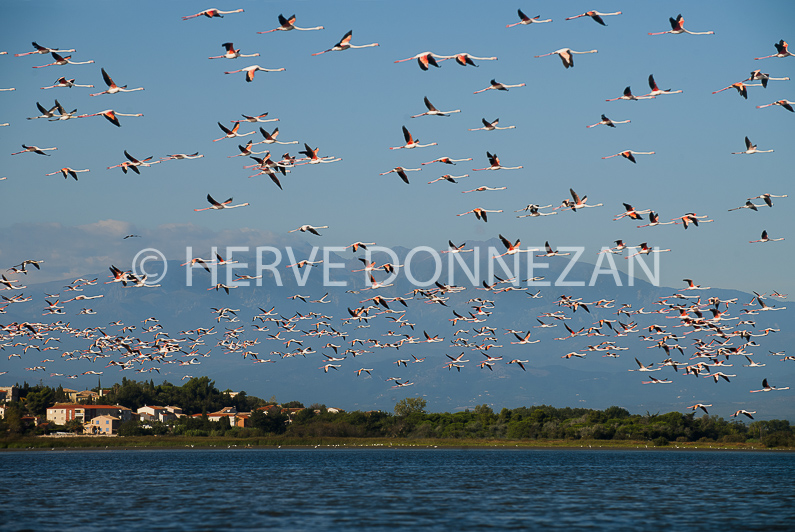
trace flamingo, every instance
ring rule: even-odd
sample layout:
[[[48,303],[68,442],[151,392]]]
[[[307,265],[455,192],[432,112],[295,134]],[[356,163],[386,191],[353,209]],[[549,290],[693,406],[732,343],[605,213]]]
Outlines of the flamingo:
[[[367,246],[373,246],[377,244],[374,242],[370,243],[366,243],[358,241],[344,247],[346,248],[343,249],[352,248],[353,252],[357,252],[359,248],[361,248],[365,250],[367,250]]]
[[[769,74],[763,73],[759,70],[755,70],[750,73],[750,77],[744,81],[752,81],[757,80],[761,81],[763,88],[766,88],[769,81],[772,80],[776,81],[781,80],[790,80],[790,77],[776,78],[772,78]]]
[[[74,78],[68,80],[64,77],[60,77],[55,83],[54,85],[45,87],[41,87],[41,89],[48,89],[60,87],[70,88],[75,87],[94,88],[94,85],[86,85],[76,84]]]
[[[411,171],[421,171],[421,168],[413,169],[405,168],[398,166],[387,172],[382,173],[378,174],[382,176],[393,172],[397,174],[407,185],[409,182],[406,172]]]
[[[506,28],[508,28],[519,25],[527,25],[535,23],[541,23],[552,22],[552,19],[540,20],[540,15],[535,17],[531,18],[524,14],[521,9],[518,9],[518,15],[521,20],[516,23],[506,25]]]
[[[426,96],[424,100],[425,105],[429,110],[420,114],[411,116],[411,118],[415,118],[428,115],[429,116],[448,116],[449,114],[462,112],[460,110],[444,111],[440,111],[430,102]]]
[[[622,11],[610,13],[603,13],[596,11],[587,11],[585,13],[571,17],[566,18],[565,20],[573,20],[578,18],[587,16],[592,18],[596,22],[601,25],[606,26],[606,23],[602,20],[601,16],[606,16],[621,15]]]
[[[658,379],[654,377],[650,376],[650,381],[642,381],[642,384],[656,384],[673,383],[668,378],[662,379]]]
[[[448,157],[441,157],[428,162],[421,163],[421,165],[427,165],[438,162],[446,164],[455,165],[456,162],[470,161],[474,159],[470,158],[460,159],[452,159]]]
[[[349,30],[338,43],[331,48],[323,51],[311,54],[313,56],[315,56],[334,51],[343,51],[352,48],[360,48],[375,47],[379,46],[378,42],[364,45],[353,45],[349,43],[352,37],[352,30]]]
[[[219,202],[214,199],[209,193],[206,198],[211,205],[212,206],[200,209],[194,209],[195,212],[198,212],[208,210],[213,210],[230,209],[240,207],[248,206],[250,203],[245,203],[234,205],[230,205],[234,198],[230,198],[223,202]]]
[[[222,18],[226,14],[231,14],[244,12],[243,8],[239,9],[230,11],[221,11],[215,8],[211,8],[192,15],[182,17],[182,20],[186,20],[202,16],[209,18],[215,18],[213,17]]]
[[[224,74],[232,74],[242,72],[246,72],[246,82],[250,82],[253,81],[256,71],[271,72],[285,71],[285,68],[270,69],[264,68],[258,65],[253,65],[239,70],[231,71],[224,72]]]
[[[498,118],[491,122],[489,122],[484,118],[482,118],[483,127],[472,129],[468,129],[469,131],[473,131],[482,130],[487,131],[502,130],[513,129],[517,126],[512,126],[498,127],[499,119]]]
[[[118,116],[133,117],[141,117],[145,115],[138,113],[134,114],[122,113],[118,113],[111,109],[109,109],[97,113],[81,115],[77,116],[77,118],[82,118],[96,116],[104,116],[109,122],[118,127],[122,127],[118,119]]]
[[[614,121],[610,119],[603,114],[601,116],[601,121],[591,125],[586,126],[586,128],[591,128],[600,125],[606,125],[610,127],[615,128],[615,124],[620,124],[629,123],[632,121],[628,120],[618,121]]]
[[[627,150],[610,156],[602,157],[602,159],[606,159],[614,157],[619,156],[619,155],[629,160],[633,163],[637,163],[633,155],[644,154],[655,154],[655,152],[640,152],[629,150]]]
[[[443,56],[441,60],[455,59],[456,62],[462,66],[470,65],[477,67],[473,60],[497,60],[497,57],[477,57],[472,55],[468,53],[458,53],[451,56]]]
[[[774,57],[783,58],[789,56],[795,56],[793,53],[788,51],[788,44],[782,39],[777,43],[773,43],[778,53],[771,55],[762,57],[754,58],[756,60],[764,59]],[[35,53],[34,51],[29,53]]]
[[[219,127],[226,135],[218,139],[214,139],[213,142],[219,141],[228,138],[232,138],[245,136],[256,133],[255,131],[239,134],[238,131],[241,123],[236,123],[231,130],[218,122]]]
[[[427,144],[419,144],[418,140],[414,140],[411,134],[405,126],[402,126],[403,135],[407,143],[403,146],[391,147],[388,149],[409,149],[425,147],[436,145],[438,144],[435,142]]]
[[[41,118],[52,118],[55,116],[54,111],[58,108],[57,104],[48,110],[43,107],[39,102],[35,102],[37,107],[42,114],[38,116],[32,117],[28,117],[27,120],[31,120]]]
[[[466,191],[462,191],[462,193],[480,192],[485,191],[496,191],[505,190],[508,188],[506,187],[494,187],[482,186]]]
[[[655,253],[670,252],[672,249],[664,249],[652,248],[648,247],[647,243],[645,242],[640,244],[640,251],[626,257],[625,256],[625,260],[638,255],[644,254],[649,255],[647,254]]]
[[[460,214],[455,215],[458,216],[463,216],[471,213],[475,214],[476,218],[485,222],[487,222],[487,213],[500,213],[504,211],[500,210],[488,210],[480,208],[476,208],[471,210],[470,210]]]
[[[532,217],[538,217],[543,216],[556,215],[558,212],[551,212],[545,213],[539,212],[539,209],[551,207],[551,205],[543,206],[539,206],[534,204],[530,204],[525,209],[521,209],[515,212],[529,211],[529,213],[517,216],[517,218]]]
[[[204,157],[204,155],[199,153],[198,151],[193,154],[178,154],[168,155],[165,157],[161,157],[160,161],[173,160],[177,160],[196,159]]]
[[[259,129],[265,140],[256,144],[262,144],[260,143],[269,144],[281,144],[285,145],[290,144],[297,144],[300,142],[296,140],[283,142],[275,140],[279,133],[279,129],[278,127],[274,129],[273,133],[270,134],[261,127]]]
[[[87,172],[91,171],[89,169],[79,170],[75,170],[68,167],[64,167],[57,171],[50,173],[44,175],[49,176],[55,175],[59,173],[63,174],[64,178],[68,178],[71,175],[76,182],[78,180],[77,173]]]
[[[756,145],[752,144],[747,135],[745,138],[746,150],[742,152],[732,152],[732,154],[746,154],[765,153],[769,153],[775,150],[758,150]]]
[[[606,99],[607,102],[621,100],[635,100],[650,99],[654,99],[655,97],[654,95],[634,96],[631,92],[630,86],[627,86],[624,90],[623,95],[619,97],[611,99]]]
[[[450,240],[448,240],[449,250],[439,252],[444,254],[449,253],[460,253],[471,252],[475,249],[464,249],[466,243],[462,243],[462,244],[457,246]]]
[[[307,161],[299,163],[302,164],[308,164],[331,163],[340,161],[343,159],[331,156],[318,157],[319,148],[313,149],[307,144],[305,142],[305,150],[298,152],[307,156]]]
[[[243,122],[243,121],[255,123],[261,123],[279,121],[279,118],[263,119],[268,116],[268,112],[260,115],[255,116],[251,116],[243,114],[244,120],[239,120],[231,121],[234,123]]]
[[[625,212],[618,215],[612,220],[616,221],[624,217],[629,217],[634,220],[643,220],[642,214],[648,214],[652,212],[650,209],[641,210],[637,210],[633,208],[630,204],[624,203],[623,204],[625,208]]]
[[[233,59],[241,57],[256,57],[260,55],[259,53],[249,54],[240,54],[240,49],[235,49],[232,42],[227,42],[220,45],[226,49],[226,51],[223,55],[217,56],[208,57],[208,59],[219,59],[224,58],[229,59]]]
[[[522,169],[524,166],[505,167],[501,165],[497,154],[492,154],[487,151],[486,154],[488,159],[490,163],[489,167],[478,169],[473,169],[473,171],[490,170],[498,170],[502,169],[507,170],[518,169]]]
[[[436,60],[436,58],[443,58],[446,56],[441,56],[437,54],[430,52],[424,52],[414,56],[404,59],[394,61],[394,63],[399,63],[417,59],[418,65],[423,71],[427,71],[431,65],[435,67],[440,68],[440,66]]]
[[[780,387],[770,386],[765,378],[762,382],[762,389],[758,390],[751,390],[750,393],[764,392],[773,391],[779,391],[788,390],[790,387]]]
[[[281,14],[279,14],[278,19],[280,26],[274,29],[256,33],[260,34],[264,34],[269,33],[276,31],[289,31],[293,30],[306,31],[321,30],[325,29],[324,26],[320,26],[309,28],[304,28],[298,27],[294,25],[296,18],[295,14],[289,17],[290,18],[286,18]]]
[[[109,169],[115,168],[120,166],[122,170],[126,175],[128,169],[133,171],[137,174],[141,174],[138,168],[140,166],[148,167],[153,164],[157,164],[161,161],[148,162],[153,158],[153,156],[140,160],[133,157],[125,150],[124,154],[128,161],[106,168]]]
[[[676,34],[680,34],[685,33],[693,35],[703,35],[714,34],[714,31],[700,32],[691,32],[683,28],[684,23],[684,19],[680,13],[676,19],[672,18],[669,18],[670,26],[671,24],[672,29],[668,31],[653,33],[648,33],[648,35]]]
[[[545,257],[562,256],[566,256],[571,254],[569,253],[563,253],[557,250],[553,250],[548,241],[545,241],[545,254],[536,255],[536,257]]]
[[[320,264],[323,263],[323,260],[316,261],[302,260],[292,264],[285,266],[288,268],[295,267],[299,269],[304,268],[302,267],[308,266],[312,267],[316,265],[316,264]]]
[[[569,202],[568,208],[575,212],[577,208],[591,208],[603,206],[602,202],[601,204],[586,205],[587,195],[581,198],[574,190],[570,188],[570,194],[572,197],[573,201]]]
[[[699,223],[707,223],[715,221],[713,220],[706,220],[707,215],[699,216],[691,212],[679,217],[670,220],[675,224],[683,224],[683,228],[686,230],[691,223],[697,227]]]
[[[32,68],[42,68],[50,66],[60,66],[68,64],[75,65],[95,63],[93,60],[79,62],[75,62],[71,61],[71,55],[64,57],[55,52],[51,52],[52,57],[56,60],[54,62],[49,64],[37,66],[33,66]]]
[[[569,48],[564,48],[545,54],[539,55],[533,57],[538,58],[556,54],[560,57],[562,61],[565,68],[567,69],[574,66],[574,61],[573,54],[585,54],[598,53],[598,50],[582,51],[583,52],[574,51]]]
[[[768,234],[766,230],[763,230],[761,235],[761,239],[753,241],[749,241],[749,243],[757,243],[761,242],[762,243],[779,241],[783,241],[785,239],[783,238],[769,238]]]
[[[507,255],[513,255],[517,253],[537,251],[533,249],[520,249],[521,243],[519,238],[513,243],[501,234],[498,235],[502,243],[506,248],[506,252],[500,255],[494,257],[494,258],[501,257]]]
[[[747,99],[747,87],[763,86],[760,84],[749,84],[747,85],[743,82],[737,82],[730,85],[719,90],[713,92],[712,94],[716,94],[725,90],[733,88],[737,90],[740,95],[745,99]]]
[[[524,364],[529,363],[529,360],[524,360],[514,359],[505,363],[510,364],[516,364],[524,371],[526,371]]]
[[[780,106],[787,110],[791,112],[795,112],[793,105],[795,105],[795,101],[790,101],[783,99],[765,105],[757,106],[757,109],[759,109],[775,105]]]
[[[512,85],[507,85],[502,83],[498,83],[495,79],[492,79],[490,83],[491,83],[489,87],[473,92],[476,94],[484,92],[488,90],[502,90],[507,91],[511,88],[520,87],[527,85],[524,83]]]
[[[54,121],[67,120],[75,117],[76,109],[70,112],[66,112],[63,106],[59,103],[57,99],[55,101],[55,107],[60,115],[58,116],[52,115],[54,116],[48,120],[50,121]]]
[[[15,57],[20,57],[32,54],[46,54],[54,52],[59,53],[72,53],[76,51],[75,49],[54,49],[45,47],[38,44],[35,41],[31,43],[35,49],[34,51],[22,53],[15,54]]]
[[[248,156],[266,153],[269,154],[269,151],[259,152],[252,152],[253,141],[249,140],[245,146],[237,145],[241,153],[235,155],[227,156],[229,158],[241,156]]]
[[[308,232],[313,234],[317,236],[321,236],[317,229],[326,229],[330,226],[314,226],[306,224],[308,225],[303,225],[298,228],[288,231],[288,233],[297,232],[297,231],[304,232]]]
[[[637,226],[638,228],[658,226],[659,225],[667,225],[674,224],[674,221],[664,222],[659,222],[659,214],[649,211],[649,219],[650,223],[642,225]]]
[[[466,174],[459,176],[454,176],[447,174],[444,175],[438,178],[427,183],[428,184],[432,184],[439,181],[444,180],[445,180],[452,183],[457,183],[456,179],[461,179],[469,176]]]
[[[752,415],[750,414],[755,414],[758,412],[754,411],[749,411],[742,409],[737,411],[729,417],[736,417],[740,415],[744,415],[753,420],[754,419]]]
[[[705,404],[697,403],[697,404],[687,407],[689,409],[696,410],[700,408],[707,414],[708,414],[708,412],[705,407],[711,407],[714,405],[710,404]]]
[[[114,94],[120,92],[131,92],[143,90],[145,89],[142,87],[131,89],[127,89],[127,85],[121,86],[116,85],[103,68],[101,70],[104,81],[109,88],[105,91],[99,93],[91,94],[89,96],[96,96],[104,94]]]
[[[748,200],[759,199],[763,199],[763,200],[767,206],[772,207],[773,203],[771,198],[775,197],[778,198],[784,198],[789,196],[785,195],[775,195],[767,193],[752,198],[748,198]]]
[[[652,96],[656,96],[662,94],[669,94],[682,93],[682,90],[678,90],[672,91],[671,89],[663,90],[659,89],[654,79],[653,74],[650,74],[648,80],[651,91],[648,95]]]
[[[21,154],[22,153],[31,152],[36,153],[42,155],[50,156],[50,154],[44,153],[46,151],[57,150],[57,147],[45,148],[39,148],[36,146],[28,146],[22,143],[23,150],[18,152],[12,153],[11,155]]]

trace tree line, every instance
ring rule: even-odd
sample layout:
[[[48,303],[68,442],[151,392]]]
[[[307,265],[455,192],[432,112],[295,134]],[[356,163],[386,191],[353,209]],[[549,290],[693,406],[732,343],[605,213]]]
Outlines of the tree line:
[[[760,442],[769,447],[795,447],[795,428],[786,420],[754,421],[748,425],[738,420],[729,421],[713,414],[696,417],[696,413],[634,414],[616,405],[603,410],[542,405],[509,409],[504,407],[498,414],[486,404],[460,412],[431,413],[426,411],[427,403],[423,398],[406,398],[397,402],[392,413],[380,411],[330,413],[323,404],[314,404],[306,408],[298,400],[281,404],[281,408],[302,408],[293,414],[282,413],[281,409],[261,410],[264,406],[277,404],[275,398],[266,400],[240,392],[234,395],[217,389],[214,382],[207,377],[197,377],[177,386],[166,381],[160,384],[123,378],[121,383],[114,384],[100,400],[101,404],[119,404],[135,411],[142,406],[179,406],[186,415],[167,425],[155,422],[143,424],[135,420],[122,424],[119,430],[121,436],[151,435],[201,437],[210,436],[255,437],[275,435],[297,438],[348,437],[372,438],[510,440],[641,440],[664,446],[672,442]],[[19,389],[19,401],[7,405],[6,417],[0,423],[0,433],[10,436],[56,430],[60,427],[35,428],[21,421],[25,415],[42,416],[48,407],[68,399],[63,389],[25,383]],[[232,406],[240,412],[251,412],[247,427],[232,427],[227,419],[209,421],[207,414]],[[67,428],[77,431],[80,427],[74,425]]]

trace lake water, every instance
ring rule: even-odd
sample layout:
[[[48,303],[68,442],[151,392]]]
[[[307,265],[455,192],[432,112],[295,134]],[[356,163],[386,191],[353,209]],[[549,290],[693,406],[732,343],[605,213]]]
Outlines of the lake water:
[[[496,530],[549,528],[570,529],[651,530],[795,530],[795,453],[726,451],[376,448],[372,449],[324,448],[316,449],[118,450],[0,452],[0,530],[337,530],[464,530],[491,528]]]

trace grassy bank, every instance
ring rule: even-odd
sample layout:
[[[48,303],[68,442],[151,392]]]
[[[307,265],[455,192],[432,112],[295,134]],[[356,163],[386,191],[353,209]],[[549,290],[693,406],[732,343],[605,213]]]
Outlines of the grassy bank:
[[[333,447],[350,448],[368,447],[417,448],[519,448],[658,449],[771,450],[758,442],[730,443],[722,442],[672,442],[668,445],[656,446],[651,441],[627,440],[497,440],[475,439],[406,439],[384,438],[305,438],[285,437],[229,438],[219,437],[197,438],[166,436],[112,437],[79,437],[30,437],[0,440],[0,450],[17,450],[94,449],[157,449],[260,448],[292,447],[297,448]],[[776,450],[795,451],[791,446]]]

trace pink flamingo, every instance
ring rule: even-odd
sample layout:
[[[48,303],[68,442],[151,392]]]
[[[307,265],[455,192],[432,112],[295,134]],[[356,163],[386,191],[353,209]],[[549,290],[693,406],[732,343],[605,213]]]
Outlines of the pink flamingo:
[[[390,147],[389,149],[393,150],[398,149],[411,149],[419,147],[429,147],[438,144],[435,142],[427,144],[419,144],[418,140],[413,139],[412,135],[405,126],[402,126],[403,135],[407,144],[403,145],[404,146]]]
[[[118,116],[133,117],[141,117],[145,115],[139,113],[135,114],[123,113],[118,113],[111,109],[109,109],[97,113],[81,115],[77,116],[77,118],[81,118],[97,116],[104,116],[109,122],[118,127],[122,127],[118,119]]]
[[[511,88],[520,87],[527,85],[524,83],[512,85],[507,85],[502,83],[498,83],[495,79],[492,79],[490,83],[492,84],[488,87],[474,92],[476,94],[484,92],[488,90],[502,90],[507,91]]]
[[[15,57],[19,57],[28,55],[33,54],[46,54],[55,52],[56,53],[72,53],[76,51],[75,49],[53,49],[41,46],[34,41],[32,44],[35,49],[34,51],[22,53],[15,54]]]
[[[761,239],[753,241],[749,241],[749,243],[762,243],[779,241],[783,241],[785,239],[783,238],[769,238],[768,234],[766,230],[763,230],[763,231],[761,235]]]
[[[482,122],[484,127],[471,129],[467,129],[470,131],[475,131],[482,130],[487,131],[502,130],[513,129],[517,126],[498,127],[499,119],[498,118],[491,122],[486,121],[486,119],[482,117]]]
[[[681,14],[679,14],[676,19],[672,18],[669,18],[670,26],[671,24],[672,29],[668,31],[653,33],[648,33],[648,35],[676,34],[680,34],[685,33],[693,35],[703,35],[714,34],[714,31],[700,32],[691,32],[685,29],[684,28],[684,20]]]
[[[396,173],[407,185],[409,182],[406,172],[411,171],[421,171],[421,168],[413,169],[405,168],[398,166],[389,171],[384,173],[380,173],[381,176],[386,175],[390,173]]]
[[[627,86],[624,90],[623,95],[619,97],[611,99],[606,99],[607,102],[621,100],[633,100],[652,99],[656,97],[654,95],[634,96],[631,92],[630,86]]]
[[[539,55],[533,57],[538,58],[556,54],[558,55],[562,61],[565,68],[567,69],[574,66],[573,54],[585,54],[598,53],[598,50],[582,51],[583,52],[574,51],[569,48],[564,48],[545,54]]]
[[[606,16],[621,15],[622,11],[610,13],[603,13],[596,11],[587,11],[585,13],[571,17],[566,18],[565,20],[573,20],[578,18],[587,16],[592,18],[596,22],[601,25],[606,26],[605,22],[603,21],[602,16]]]
[[[470,210],[460,214],[455,215],[458,216],[463,216],[471,213],[475,214],[476,219],[486,222],[488,221],[487,217],[487,213],[500,213],[504,211],[500,210],[488,210],[480,208],[477,208]]]
[[[746,154],[765,153],[769,153],[775,150],[758,150],[756,145],[752,144],[748,137],[746,135],[745,140],[746,150],[742,152],[732,152],[732,154]]]
[[[39,148],[36,146],[28,146],[22,143],[23,150],[18,152],[13,153],[10,155],[14,155],[28,152],[37,153],[37,154],[49,156],[51,154],[43,153],[46,151],[57,150],[57,147],[47,148]]]
[[[489,167],[478,169],[473,169],[473,171],[490,170],[498,170],[502,169],[507,170],[518,169],[522,169],[524,166],[505,167],[501,165],[497,154],[492,154],[487,151],[486,154],[488,159],[490,163]]]
[[[70,61],[72,55],[64,57],[54,52],[51,52],[52,57],[56,60],[54,62],[49,64],[37,66],[33,66],[32,68],[42,68],[50,66],[62,66],[68,64],[77,65],[94,63],[94,61],[92,60],[80,62],[76,62]]]
[[[290,30],[306,31],[321,30],[325,29],[324,26],[320,26],[309,28],[304,28],[298,27],[294,25],[296,18],[295,14],[289,17],[290,18],[286,18],[281,14],[279,14],[278,18],[280,26],[274,29],[256,33],[260,34],[264,34],[269,33],[276,31],[292,31]]]
[[[757,106],[757,110],[763,108],[776,105],[781,107],[791,112],[795,112],[793,105],[795,105],[795,101],[790,101],[783,99],[765,105]]]
[[[268,116],[268,112],[260,115],[255,116],[251,116],[243,114],[244,120],[237,120],[231,121],[234,123],[243,122],[243,121],[255,123],[263,123],[268,122],[279,121],[279,118],[266,119],[264,118]]]
[[[629,150],[627,150],[610,156],[602,157],[602,159],[606,159],[614,157],[619,156],[619,155],[629,160],[633,163],[637,163],[633,155],[642,154],[655,154],[655,152],[640,152]]]
[[[737,90],[740,95],[745,99],[747,99],[747,87],[762,86],[761,84],[750,84],[746,85],[745,83],[741,82],[737,82],[730,85],[712,93],[712,94],[716,94],[725,90],[733,88]]]
[[[417,59],[418,64],[423,71],[427,71],[430,65],[439,68],[441,67],[436,60],[436,58],[441,59],[445,57],[431,52],[424,52],[414,56],[404,59],[394,61],[394,63],[399,63]]]
[[[213,142],[219,141],[228,138],[232,138],[250,135],[255,133],[255,130],[247,133],[239,134],[238,132],[240,125],[240,123],[235,124],[235,125],[231,130],[218,122],[219,127],[225,134],[225,136],[218,139],[214,139]]]
[[[359,48],[376,47],[380,45],[378,43],[374,43],[363,45],[354,45],[350,44],[352,36],[352,30],[349,30],[338,43],[331,48],[321,52],[313,53],[312,56],[315,56],[334,51],[342,51],[347,50],[352,48],[355,49]]]
[[[543,23],[552,22],[552,19],[540,20],[540,15],[535,17],[529,17],[523,13],[521,9],[518,9],[518,15],[521,20],[516,23],[506,25],[506,28],[508,28],[520,25],[527,25],[535,23]]]
[[[241,57],[256,57],[260,55],[259,53],[249,54],[240,54],[240,49],[235,49],[232,42],[222,43],[221,47],[225,47],[226,51],[223,55],[210,57],[207,59],[218,59],[220,58],[233,59]]]
[[[411,116],[411,118],[415,118],[428,115],[429,116],[448,116],[449,114],[462,112],[460,110],[444,111],[440,111],[429,101],[427,97],[424,97],[424,102],[429,111],[416,115]]]
[[[250,82],[253,81],[256,71],[270,72],[274,72],[285,71],[285,68],[271,69],[264,68],[257,65],[253,65],[239,70],[231,71],[224,72],[224,74],[232,74],[242,72],[246,72],[246,82]]]
[[[195,212],[198,212],[208,210],[213,210],[230,209],[240,207],[248,206],[250,203],[246,203],[235,205],[230,205],[234,198],[230,198],[223,202],[219,202],[214,199],[210,194],[207,194],[207,201],[212,205],[209,207],[198,209],[194,209]]]
[[[240,9],[229,11],[221,11],[215,8],[211,8],[192,15],[182,17],[182,20],[186,20],[202,16],[209,18],[215,18],[213,17],[222,18],[226,14],[231,14],[244,12],[244,10]]]
[[[782,58],[790,56],[795,56],[793,53],[788,51],[788,44],[782,39],[777,43],[773,43],[778,53],[771,55],[762,57],[754,58],[756,60],[764,59],[773,57]]]
[[[84,85],[76,84],[74,78],[68,80],[64,77],[60,77],[55,83],[54,85],[45,87],[41,87],[41,89],[48,89],[62,87],[67,88],[76,87],[93,88],[95,85]]]
[[[46,176],[50,176],[55,175],[61,172],[66,180],[70,175],[72,176],[76,182],[78,180],[77,173],[87,172],[91,171],[89,169],[79,170],[75,170],[68,167],[64,167],[58,171],[46,174]]]
[[[104,81],[109,88],[105,91],[99,93],[91,94],[89,96],[96,96],[104,94],[114,94],[120,92],[131,92],[143,90],[145,89],[143,87],[132,89],[126,89],[127,85],[121,86],[117,86],[114,82],[109,76],[103,68],[101,70]]]
[[[468,53],[460,53],[450,56],[443,56],[441,60],[455,59],[456,62],[462,66],[469,65],[477,67],[473,60],[497,60],[497,57],[479,57],[473,56]]]
[[[647,96],[655,96],[663,94],[670,94],[681,93],[684,91],[680,90],[671,91],[671,89],[665,90],[661,90],[657,85],[654,79],[653,74],[650,74],[648,80],[651,91]]]
[[[591,125],[586,126],[586,128],[591,128],[600,125],[606,125],[610,127],[615,128],[615,124],[619,124],[630,123],[630,120],[618,121],[614,121],[608,118],[603,114],[601,116],[601,121]]]

